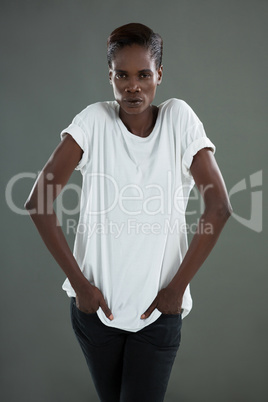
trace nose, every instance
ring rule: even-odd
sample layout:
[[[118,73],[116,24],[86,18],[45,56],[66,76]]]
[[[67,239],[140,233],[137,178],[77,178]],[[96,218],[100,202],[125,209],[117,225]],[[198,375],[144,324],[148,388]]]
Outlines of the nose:
[[[128,92],[133,93],[142,91],[141,90],[141,89],[139,85],[139,84],[136,79],[129,79],[128,84],[126,86],[125,91]]]

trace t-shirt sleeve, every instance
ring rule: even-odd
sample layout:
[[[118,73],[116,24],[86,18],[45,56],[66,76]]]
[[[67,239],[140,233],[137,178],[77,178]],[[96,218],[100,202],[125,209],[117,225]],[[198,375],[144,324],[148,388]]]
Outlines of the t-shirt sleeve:
[[[187,179],[191,179],[192,175],[190,169],[193,159],[194,155],[202,148],[210,148],[214,155],[216,150],[215,146],[207,136],[204,128],[203,124],[193,110],[186,103],[186,115],[184,123],[182,126],[183,130],[182,131],[181,143],[182,151],[182,171],[184,175]]]
[[[86,164],[88,160],[89,151],[88,148],[88,136],[83,122],[78,115],[76,115],[73,120],[71,124],[68,127],[61,131],[60,136],[61,140],[68,134],[70,134],[80,147],[83,151],[82,157],[79,162],[75,169],[78,170],[82,170],[83,168]]]

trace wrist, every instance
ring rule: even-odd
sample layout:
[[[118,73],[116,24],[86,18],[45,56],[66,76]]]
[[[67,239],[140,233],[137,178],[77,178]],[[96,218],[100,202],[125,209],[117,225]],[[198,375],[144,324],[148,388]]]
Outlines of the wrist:
[[[167,288],[175,293],[176,293],[177,297],[182,298],[186,289],[187,285],[186,286],[181,283],[176,281],[177,280],[172,280],[167,287]]]
[[[77,294],[79,294],[87,292],[92,286],[89,281],[85,278],[83,274],[82,275],[79,279],[76,279],[76,280],[72,282],[70,281],[72,286],[76,293]]]

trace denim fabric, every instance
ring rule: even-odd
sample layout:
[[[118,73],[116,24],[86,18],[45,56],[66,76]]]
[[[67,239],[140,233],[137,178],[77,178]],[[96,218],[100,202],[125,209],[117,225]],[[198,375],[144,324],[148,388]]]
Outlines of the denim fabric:
[[[74,331],[84,355],[99,397],[101,402],[163,402],[174,361],[180,344],[182,323],[181,314],[162,314],[155,322],[136,332],[131,332],[107,326],[100,321],[97,313],[87,314],[81,311],[76,307],[75,298],[71,298],[71,318]]]

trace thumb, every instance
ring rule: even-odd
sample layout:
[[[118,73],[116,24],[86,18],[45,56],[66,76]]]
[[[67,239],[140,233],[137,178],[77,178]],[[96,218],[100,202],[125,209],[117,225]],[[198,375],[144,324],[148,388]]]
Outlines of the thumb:
[[[144,313],[144,314],[141,315],[141,319],[145,319],[148,318],[155,309],[157,305],[157,303],[155,300],[150,306]]]
[[[108,318],[111,320],[115,319],[114,318],[111,311],[105,301],[103,297],[103,300],[101,301],[100,306],[102,309],[104,313],[107,317]]]

